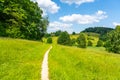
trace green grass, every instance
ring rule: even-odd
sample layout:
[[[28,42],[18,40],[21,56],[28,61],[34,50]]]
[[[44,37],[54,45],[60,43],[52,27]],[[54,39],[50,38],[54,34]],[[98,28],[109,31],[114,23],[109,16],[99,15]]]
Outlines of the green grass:
[[[57,37],[52,37],[53,39],[53,47],[50,52],[49,55],[49,76],[50,80],[120,80],[120,55],[118,54],[109,53],[102,47],[89,47],[86,49],[79,48],[75,47],[70,47],[59,45],[57,45]],[[41,76],[40,75],[41,69],[41,65],[43,58],[44,54],[50,46],[50,44],[47,44],[36,41],[23,40],[19,39],[0,38],[0,80],[39,80]]]
[[[70,38],[75,38],[76,40],[78,36],[79,38],[79,34],[74,34],[76,35],[70,35]]]
[[[32,41],[16,39],[0,38],[0,80],[40,80],[41,65],[43,57],[44,54],[49,47],[49,45],[41,43],[42,42]]]
[[[83,49],[74,47],[69,47],[57,45],[56,44],[50,52],[49,55],[49,68],[50,80],[120,80],[120,55],[118,54],[114,54],[106,52],[104,48],[88,47],[87,49]]]

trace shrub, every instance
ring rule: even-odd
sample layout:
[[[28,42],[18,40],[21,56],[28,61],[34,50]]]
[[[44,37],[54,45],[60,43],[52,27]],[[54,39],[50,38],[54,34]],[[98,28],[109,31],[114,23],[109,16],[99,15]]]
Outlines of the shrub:
[[[52,43],[52,38],[50,36],[47,40],[47,43]]]
[[[62,31],[60,30],[59,30],[55,32],[55,36],[59,36],[60,35]]]
[[[96,46],[98,47],[102,47],[103,45],[103,41],[99,40],[98,41]]]
[[[93,45],[92,41],[89,40],[88,42],[88,46],[92,46]]]
[[[45,33],[44,37],[46,38],[51,37],[51,34],[47,33]]]
[[[79,37],[77,39],[78,47],[82,48],[86,48],[87,45],[86,42],[87,44],[86,35],[82,33],[80,33]]]
[[[58,38],[57,43],[59,44],[66,45],[70,45],[70,40],[71,42],[69,34],[65,31],[66,32],[62,32]]]
[[[74,39],[73,37],[71,40],[71,45],[75,45],[76,41],[75,37]]]

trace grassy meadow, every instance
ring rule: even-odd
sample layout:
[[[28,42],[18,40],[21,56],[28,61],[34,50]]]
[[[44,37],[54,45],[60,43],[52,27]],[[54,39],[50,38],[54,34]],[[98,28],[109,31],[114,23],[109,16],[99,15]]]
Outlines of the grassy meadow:
[[[104,48],[103,47],[99,48],[93,47],[89,47],[86,49],[79,48],[73,47],[68,47],[59,45],[55,45],[51,51],[50,50],[49,59],[49,66],[50,80],[120,80],[120,55],[116,54],[114,54],[106,52]]]
[[[46,44],[36,41],[23,40],[17,39],[1,38],[0,39],[0,80],[39,80],[41,76],[40,75],[41,69],[40,71],[41,67],[41,66],[44,54],[49,47],[51,45]]]
[[[58,45],[57,42],[57,37],[52,37],[53,41],[53,43],[52,44],[46,44],[46,40],[44,37],[44,43],[37,41],[32,41],[19,39],[1,38],[0,39],[0,80],[40,80],[41,76],[40,75],[41,70],[41,66],[44,54],[50,46],[51,45],[53,46],[49,54],[49,61],[48,59],[49,67],[49,76],[50,80],[120,80],[120,55],[107,52],[104,47],[94,47],[96,46],[90,47],[85,48],[87,49],[79,48],[78,48],[74,46],[73,47]],[[91,37],[89,36],[94,43],[93,43],[95,46],[98,39],[97,37]],[[78,35],[73,35],[75,36],[70,36],[73,38],[77,38]]]

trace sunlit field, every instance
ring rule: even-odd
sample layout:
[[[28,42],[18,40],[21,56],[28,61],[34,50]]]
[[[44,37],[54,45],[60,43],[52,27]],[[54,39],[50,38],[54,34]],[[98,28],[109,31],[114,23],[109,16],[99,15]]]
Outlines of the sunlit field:
[[[25,40],[16,39],[0,38],[0,80],[39,80],[41,76],[40,77],[41,67],[43,56],[46,51],[49,47],[49,45],[47,44],[42,43],[37,41],[33,41]]]
[[[116,54],[114,54],[106,52],[104,48],[103,47],[99,48],[95,47],[88,47],[87,49],[83,49],[74,47],[69,47],[57,45],[56,44],[50,52],[49,57],[49,64],[50,80],[120,80],[120,55]]]

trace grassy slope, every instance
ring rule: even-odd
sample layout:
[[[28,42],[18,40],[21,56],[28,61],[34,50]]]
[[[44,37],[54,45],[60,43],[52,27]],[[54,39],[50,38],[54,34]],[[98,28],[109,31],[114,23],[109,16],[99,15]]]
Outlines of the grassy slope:
[[[99,48],[93,47],[85,49],[77,48],[73,47],[69,47],[57,45],[56,44],[50,52],[49,59],[50,80],[120,80],[120,55],[116,54],[112,54],[105,51],[104,48]]]
[[[0,38],[0,80],[39,80],[40,78],[40,70],[43,57],[44,54],[49,47],[49,45],[41,43],[42,42],[30,41],[26,40],[12,39]]]

